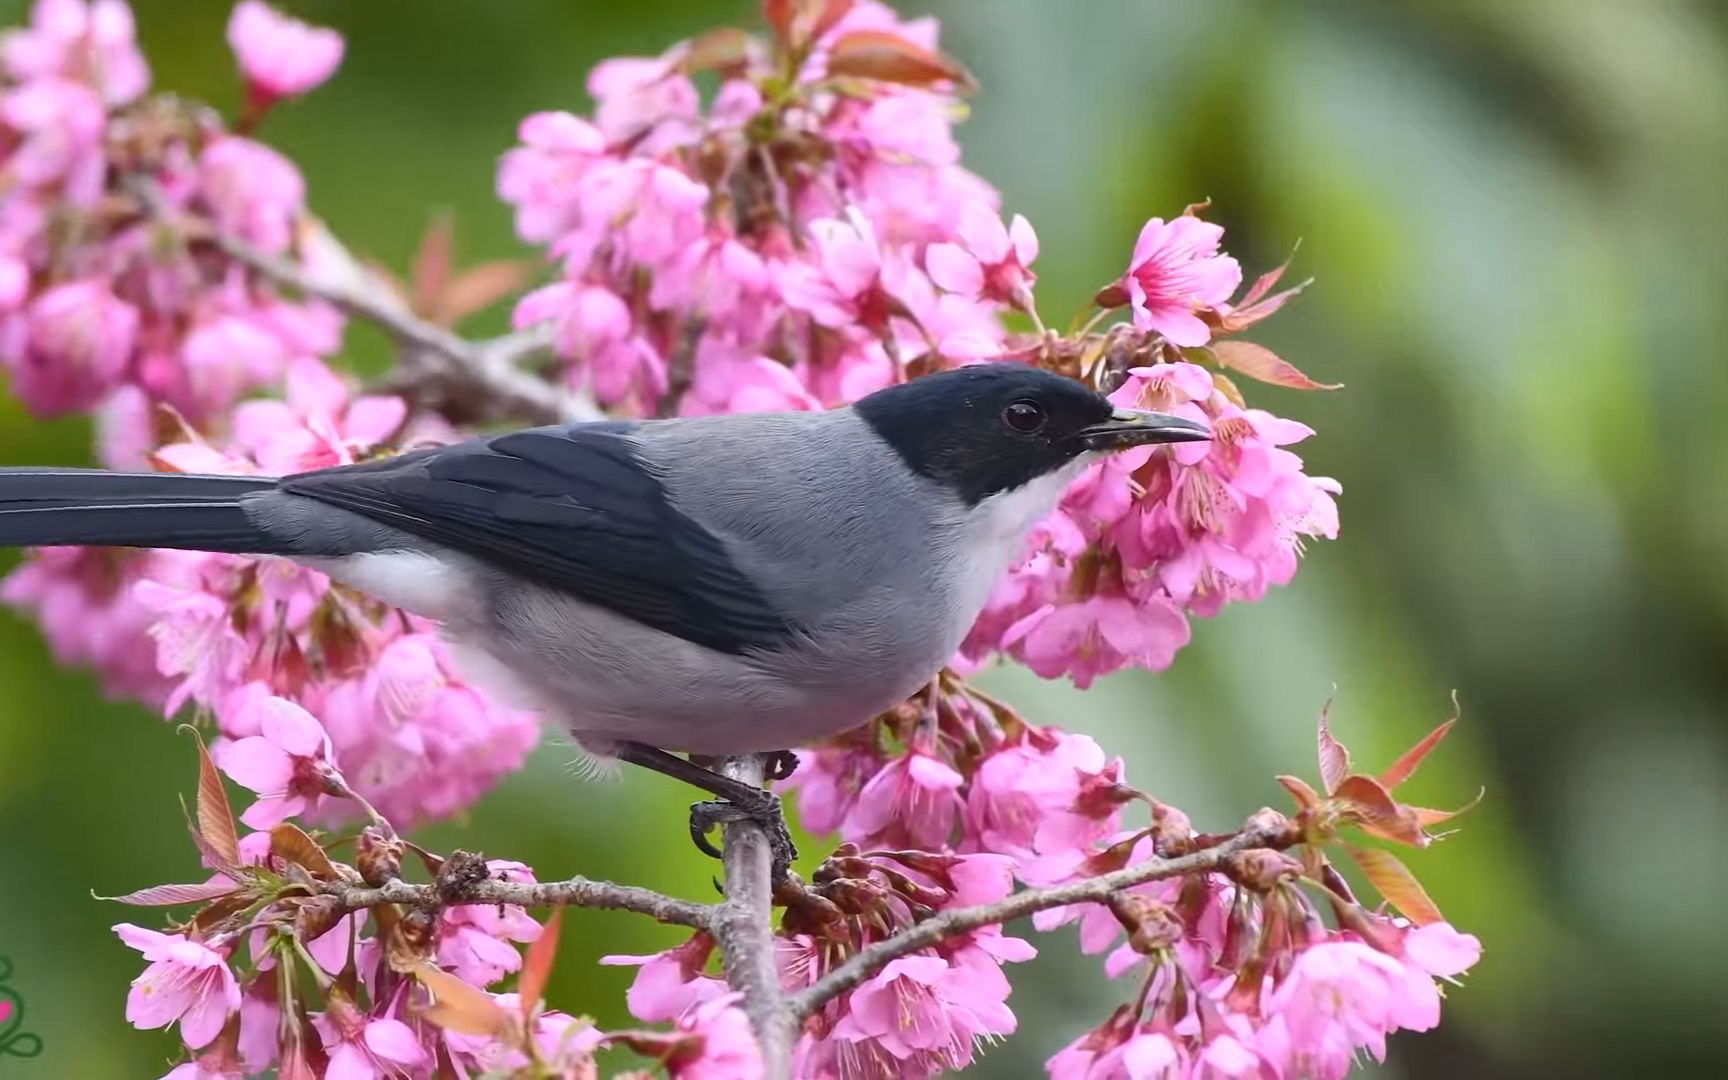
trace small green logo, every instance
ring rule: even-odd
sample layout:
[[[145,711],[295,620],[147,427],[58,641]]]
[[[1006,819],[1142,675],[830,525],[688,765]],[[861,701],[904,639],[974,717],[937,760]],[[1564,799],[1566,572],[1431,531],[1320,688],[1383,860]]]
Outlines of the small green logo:
[[[0,1056],[8,1055],[23,1058],[35,1057],[42,1052],[43,1046],[40,1036],[22,1030],[24,1015],[24,1002],[21,996],[7,985],[13,971],[10,959],[0,956]]]

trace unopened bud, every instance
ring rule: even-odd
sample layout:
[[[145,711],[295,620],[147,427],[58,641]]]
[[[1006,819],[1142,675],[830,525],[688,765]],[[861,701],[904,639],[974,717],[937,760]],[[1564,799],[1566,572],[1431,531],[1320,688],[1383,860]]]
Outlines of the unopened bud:
[[[375,826],[367,826],[361,833],[357,841],[356,864],[363,880],[372,887],[381,887],[387,883],[400,877],[401,860],[404,846],[400,838]]]
[[[1300,875],[1302,868],[1299,861],[1282,853],[1264,849],[1234,852],[1223,860],[1222,869],[1231,879],[1249,890],[1262,893],[1270,892],[1282,882],[1292,880]]]
[[[1263,807],[1245,819],[1242,832],[1262,832],[1276,834],[1281,837],[1293,837],[1294,829],[1290,819],[1285,815],[1270,808]]]
[[[1128,933],[1129,944],[1136,952],[1147,955],[1172,947],[1180,941],[1183,935],[1182,922],[1168,906],[1150,897],[1135,892],[1113,895],[1109,904],[1112,912]]]
[[[1105,310],[1110,310],[1128,305],[1131,299],[1130,294],[1122,282],[1118,281],[1110,284],[1097,291],[1093,298],[1094,305]]]
[[[886,887],[876,882],[864,879],[848,878],[833,882],[823,888],[823,894],[845,913],[853,915],[866,914],[880,907],[887,895]]]

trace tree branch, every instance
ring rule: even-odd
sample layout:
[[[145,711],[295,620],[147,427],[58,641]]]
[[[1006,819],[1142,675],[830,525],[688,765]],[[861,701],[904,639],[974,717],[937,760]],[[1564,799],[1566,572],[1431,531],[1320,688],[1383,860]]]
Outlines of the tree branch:
[[[1214,846],[1176,858],[1156,858],[1106,874],[1057,886],[1023,890],[995,903],[948,910],[860,951],[787,1000],[792,1017],[800,1021],[833,997],[856,988],[891,961],[955,936],[1044,910],[1075,903],[1106,901],[1114,892],[1151,881],[1218,869],[1232,854],[1253,848],[1289,848],[1295,841],[1288,828],[1252,828],[1236,834]]]
[[[578,877],[556,882],[520,883],[490,878],[480,857],[458,852],[450,857],[435,883],[412,883],[397,878],[377,888],[349,882],[323,883],[322,894],[336,898],[346,911],[392,904],[421,908],[439,908],[464,905],[512,904],[527,907],[542,907],[563,905],[627,911],[645,915],[664,923],[708,930],[717,908],[678,899],[643,888]]]
[[[771,844],[765,829],[747,820],[725,825],[724,853],[725,899],[713,911],[709,931],[721,950],[727,984],[744,995],[744,1007],[751,1020],[764,1061],[764,1080],[789,1080],[795,1018],[781,989],[772,921]],[[723,759],[719,769],[727,776],[757,787],[764,783],[764,761],[759,754]]]

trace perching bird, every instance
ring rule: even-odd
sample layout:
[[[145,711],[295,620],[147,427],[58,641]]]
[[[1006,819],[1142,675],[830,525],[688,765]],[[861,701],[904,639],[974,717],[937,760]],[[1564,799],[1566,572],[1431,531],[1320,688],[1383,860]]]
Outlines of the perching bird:
[[[358,464],[274,478],[19,468],[0,470],[0,545],[121,545],[284,556],[387,603],[441,622],[464,672],[567,727],[582,748],[680,778],[728,800],[692,808],[697,840],[713,822],[747,814],[775,831],[782,865],[792,854],[775,797],[668,753],[722,755],[783,750],[856,727],[926,684],[955,651],[1035,522],[1051,511],[1065,486],[1102,453],[1141,444],[1207,439],[1205,426],[1177,417],[1120,408],[1074,380],[1017,364],[984,364],[921,377],[833,411],[587,423],[529,429]]]

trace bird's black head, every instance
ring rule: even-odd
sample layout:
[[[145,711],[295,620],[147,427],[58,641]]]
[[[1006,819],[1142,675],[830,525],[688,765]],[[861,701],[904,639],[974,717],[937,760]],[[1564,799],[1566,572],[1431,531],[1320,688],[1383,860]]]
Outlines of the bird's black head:
[[[1059,470],[1083,453],[1108,451],[1149,443],[1203,440],[1210,436],[1206,427],[1183,418],[1115,407],[1103,396],[1072,379],[1020,364],[992,362],[929,375],[873,393],[855,404],[854,409],[916,472],[956,491],[969,506]]]

